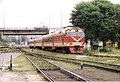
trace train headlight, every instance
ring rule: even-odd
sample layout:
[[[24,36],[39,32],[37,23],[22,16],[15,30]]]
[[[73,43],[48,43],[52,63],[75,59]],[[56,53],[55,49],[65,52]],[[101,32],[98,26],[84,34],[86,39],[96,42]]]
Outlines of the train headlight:
[[[69,44],[72,45],[72,43]]]
[[[81,44],[84,45],[84,43]]]

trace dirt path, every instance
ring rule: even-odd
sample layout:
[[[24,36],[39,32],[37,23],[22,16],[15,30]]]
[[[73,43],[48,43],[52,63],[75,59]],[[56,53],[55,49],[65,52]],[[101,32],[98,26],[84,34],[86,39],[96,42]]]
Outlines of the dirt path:
[[[41,77],[43,76],[37,74],[36,72],[0,72],[0,82],[39,82],[43,81],[41,82],[45,81],[42,79],[45,79]]]
[[[42,75],[37,73],[36,70],[31,64],[25,57],[22,53],[22,56],[21,53],[4,53],[0,54],[0,65],[2,66],[4,60],[4,63],[8,62],[10,59],[11,54],[13,59],[13,64],[17,64],[19,66],[13,67],[12,71],[9,71],[7,67],[6,67],[4,71],[2,70],[0,70],[0,82],[45,82],[45,80]]]
[[[1,65],[2,67],[3,63],[10,61],[10,57],[12,54],[12,59],[13,59],[19,56],[21,54],[19,53],[0,53],[0,67]]]

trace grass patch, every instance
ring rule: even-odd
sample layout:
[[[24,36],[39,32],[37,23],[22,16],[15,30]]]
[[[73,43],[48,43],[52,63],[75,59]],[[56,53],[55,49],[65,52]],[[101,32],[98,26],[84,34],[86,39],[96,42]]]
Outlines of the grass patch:
[[[80,60],[96,61],[95,62],[108,63],[108,64],[115,64],[115,65],[120,65],[120,58],[112,58],[112,57],[94,57],[94,56],[91,56],[89,55],[86,57],[85,58],[80,58]],[[76,54],[63,54],[63,53],[47,52],[48,51],[36,50],[36,49],[33,49],[33,50],[32,49],[25,49],[30,52],[39,53],[40,54],[40,53],[46,55],[46,56],[51,56],[51,57],[63,57],[63,58],[73,58],[73,59],[76,59]],[[104,52],[91,51],[91,52],[87,52],[92,55],[92,54],[96,54],[97,53],[97,54],[100,53],[100,54]],[[112,50],[113,51],[105,54],[114,53],[116,52],[116,53],[119,53],[119,51],[115,49],[115,50]],[[117,51],[117,52],[116,51]]]
[[[120,49],[118,49],[112,48],[111,51],[107,52],[100,52],[95,50],[91,51],[86,51],[85,54],[88,55],[93,55],[93,54],[97,55],[110,56],[120,56]]]
[[[62,57],[65,58],[63,57],[68,58],[76,58],[76,54],[65,54],[61,53],[51,52],[41,50],[31,49],[27,48],[29,49],[25,49],[26,51],[36,53],[43,54],[47,56],[56,57]]]
[[[17,52],[19,51],[13,48],[0,48],[0,53],[4,53],[5,51],[5,53],[10,52]]]
[[[7,46],[6,42],[4,40],[0,39],[0,46]]]
[[[120,65],[120,58],[112,58],[100,57],[95,57],[90,56],[80,59],[82,60],[95,61],[103,63],[107,63],[112,64]]]

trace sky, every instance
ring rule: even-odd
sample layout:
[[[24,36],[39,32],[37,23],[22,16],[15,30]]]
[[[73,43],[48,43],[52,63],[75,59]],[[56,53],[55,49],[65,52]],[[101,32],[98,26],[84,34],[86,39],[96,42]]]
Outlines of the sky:
[[[47,26],[51,28],[59,28],[59,27],[71,25],[69,22],[70,16],[71,11],[74,9],[75,5],[76,4],[82,1],[92,1],[90,0],[0,0],[0,29],[4,27],[3,26],[7,28],[15,28],[15,27],[17,28],[22,27],[20,28],[25,27],[34,27]],[[120,0],[108,0],[111,1],[113,3],[119,3],[120,5]]]

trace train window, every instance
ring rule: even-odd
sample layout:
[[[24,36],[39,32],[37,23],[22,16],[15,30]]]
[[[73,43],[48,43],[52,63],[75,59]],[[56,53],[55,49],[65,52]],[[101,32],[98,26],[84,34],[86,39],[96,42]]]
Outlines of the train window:
[[[46,42],[48,42],[52,41],[52,38],[48,38],[43,40]]]
[[[84,34],[84,32],[70,32],[65,35],[67,36],[83,36]]]
[[[60,41],[61,39],[61,35],[59,39]]]
[[[47,39],[44,39],[45,42],[47,42]]]
[[[67,36],[67,33],[65,33],[64,36]]]
[[[60,37],[60,41],[62,41],[62,37]]]
[[[84,32],[78,32],[78,36],[84,36]]]
[[[71,32],[67,33],[66,37],[67,36],[76,36],[76,32]]]
[[[57,39],[59,42],[59,37]]]
[[[51,38],[49,38],[49,43],[51,40]]]
[[[51,40],[51,38],[48,38],[48,42],[52,41]]]

